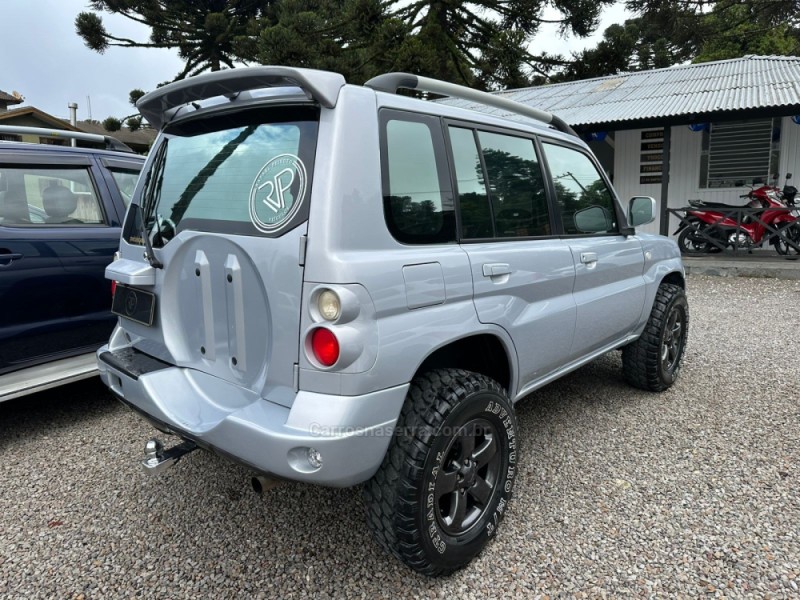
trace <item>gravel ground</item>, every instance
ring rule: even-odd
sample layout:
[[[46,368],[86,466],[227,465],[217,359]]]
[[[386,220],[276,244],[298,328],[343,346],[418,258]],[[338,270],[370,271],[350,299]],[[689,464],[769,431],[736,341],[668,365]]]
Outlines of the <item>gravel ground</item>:
[[[800,597],[800,404],[800,364],[796,339],[800,326],[800,281],[691,277],[688,284],[692,316],[690,343],[679,383],[660,396],[632,390],[621,381],[619,353],[614,353],[535,393],[518,406],[523,453],[514,499],[499,536],[471,566],[448,578],[435,581],[416,575],[378,549],[365,526],[358,489],[339,490],[287,484],[258,498],[249,488],[250,472],[211,454],[197,452],[161,477],[146,478],[137,465],[151,429],[111,398],[98,381],[88,381],[0,405],[0,509],[0,598],[344,597],[638,597],[653,596]]]

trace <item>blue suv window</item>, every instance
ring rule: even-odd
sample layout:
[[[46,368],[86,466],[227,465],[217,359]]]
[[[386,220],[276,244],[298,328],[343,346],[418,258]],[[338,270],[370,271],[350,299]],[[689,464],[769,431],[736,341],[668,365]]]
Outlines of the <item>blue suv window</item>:
[[[0,167],[0,224],[8,226],[31,226],[42,225],[66,227],[72,226],[105,225],[105,220],[88,169],[83,167],[70,167],[44,168],[33,166]]]

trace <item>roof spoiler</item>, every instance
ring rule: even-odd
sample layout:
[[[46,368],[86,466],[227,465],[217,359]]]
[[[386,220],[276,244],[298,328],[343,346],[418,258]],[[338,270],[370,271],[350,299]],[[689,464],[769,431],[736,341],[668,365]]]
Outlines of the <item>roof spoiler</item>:
[[[333,108],[336,104],[340,89],[347,83],[342,75],[318,70],[273,66],[261,66],[231,69],[203,74],[174,82],[148,93],[137,102],[136,107],[153,127],[161,129],[172,115],[166,114],[171,110],[189,103],[218,96],[226,96],[233,100],[238,93],[255,89],[290,86],[300,87],[307,96],[326,108]]]
[[[577,137],[576,132],[562,119],[550,113],[493,94],[454,84],[425,77],[404,73],[389,73],[369,79],[364,85],[378,91],[396,93],[399,88],[404,88],[433,93],[469,101],[505,110],[551,125],[560,131]]]
[[[106,149],[124,152],[134,153],[134,150],[127,145],[115,138],[111,136],[66,130],[26,126],[0,125],[0,133],[6,134],[23,135],[35,135],[63,139],[83,141],[100,144],[104,144]]]

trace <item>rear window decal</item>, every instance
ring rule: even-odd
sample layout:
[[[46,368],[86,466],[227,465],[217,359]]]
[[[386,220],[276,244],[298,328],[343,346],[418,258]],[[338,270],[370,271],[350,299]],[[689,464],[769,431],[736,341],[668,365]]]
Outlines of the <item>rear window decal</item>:
[[[274,231],[291,220],[304,200],[307,187],[307,174],[304,163],[294,154],[281,154],[268,161],[257,174],[250,191],[249,206],[250,218],[255,227],[264,232]]]

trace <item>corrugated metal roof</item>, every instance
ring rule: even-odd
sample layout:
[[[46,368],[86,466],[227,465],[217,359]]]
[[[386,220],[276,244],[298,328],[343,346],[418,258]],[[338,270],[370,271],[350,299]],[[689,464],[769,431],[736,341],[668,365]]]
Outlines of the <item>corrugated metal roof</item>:
[[[800,57],[746,56],[742,58],[714,62],[676,66],[648,71],[624,73],[586,80],[497,92],[502,96],[555,114],[574,126],[652,119],[725,111],[800,105]],[[445,99],[449,104],[513,118],[508,112],[457,99]]]

